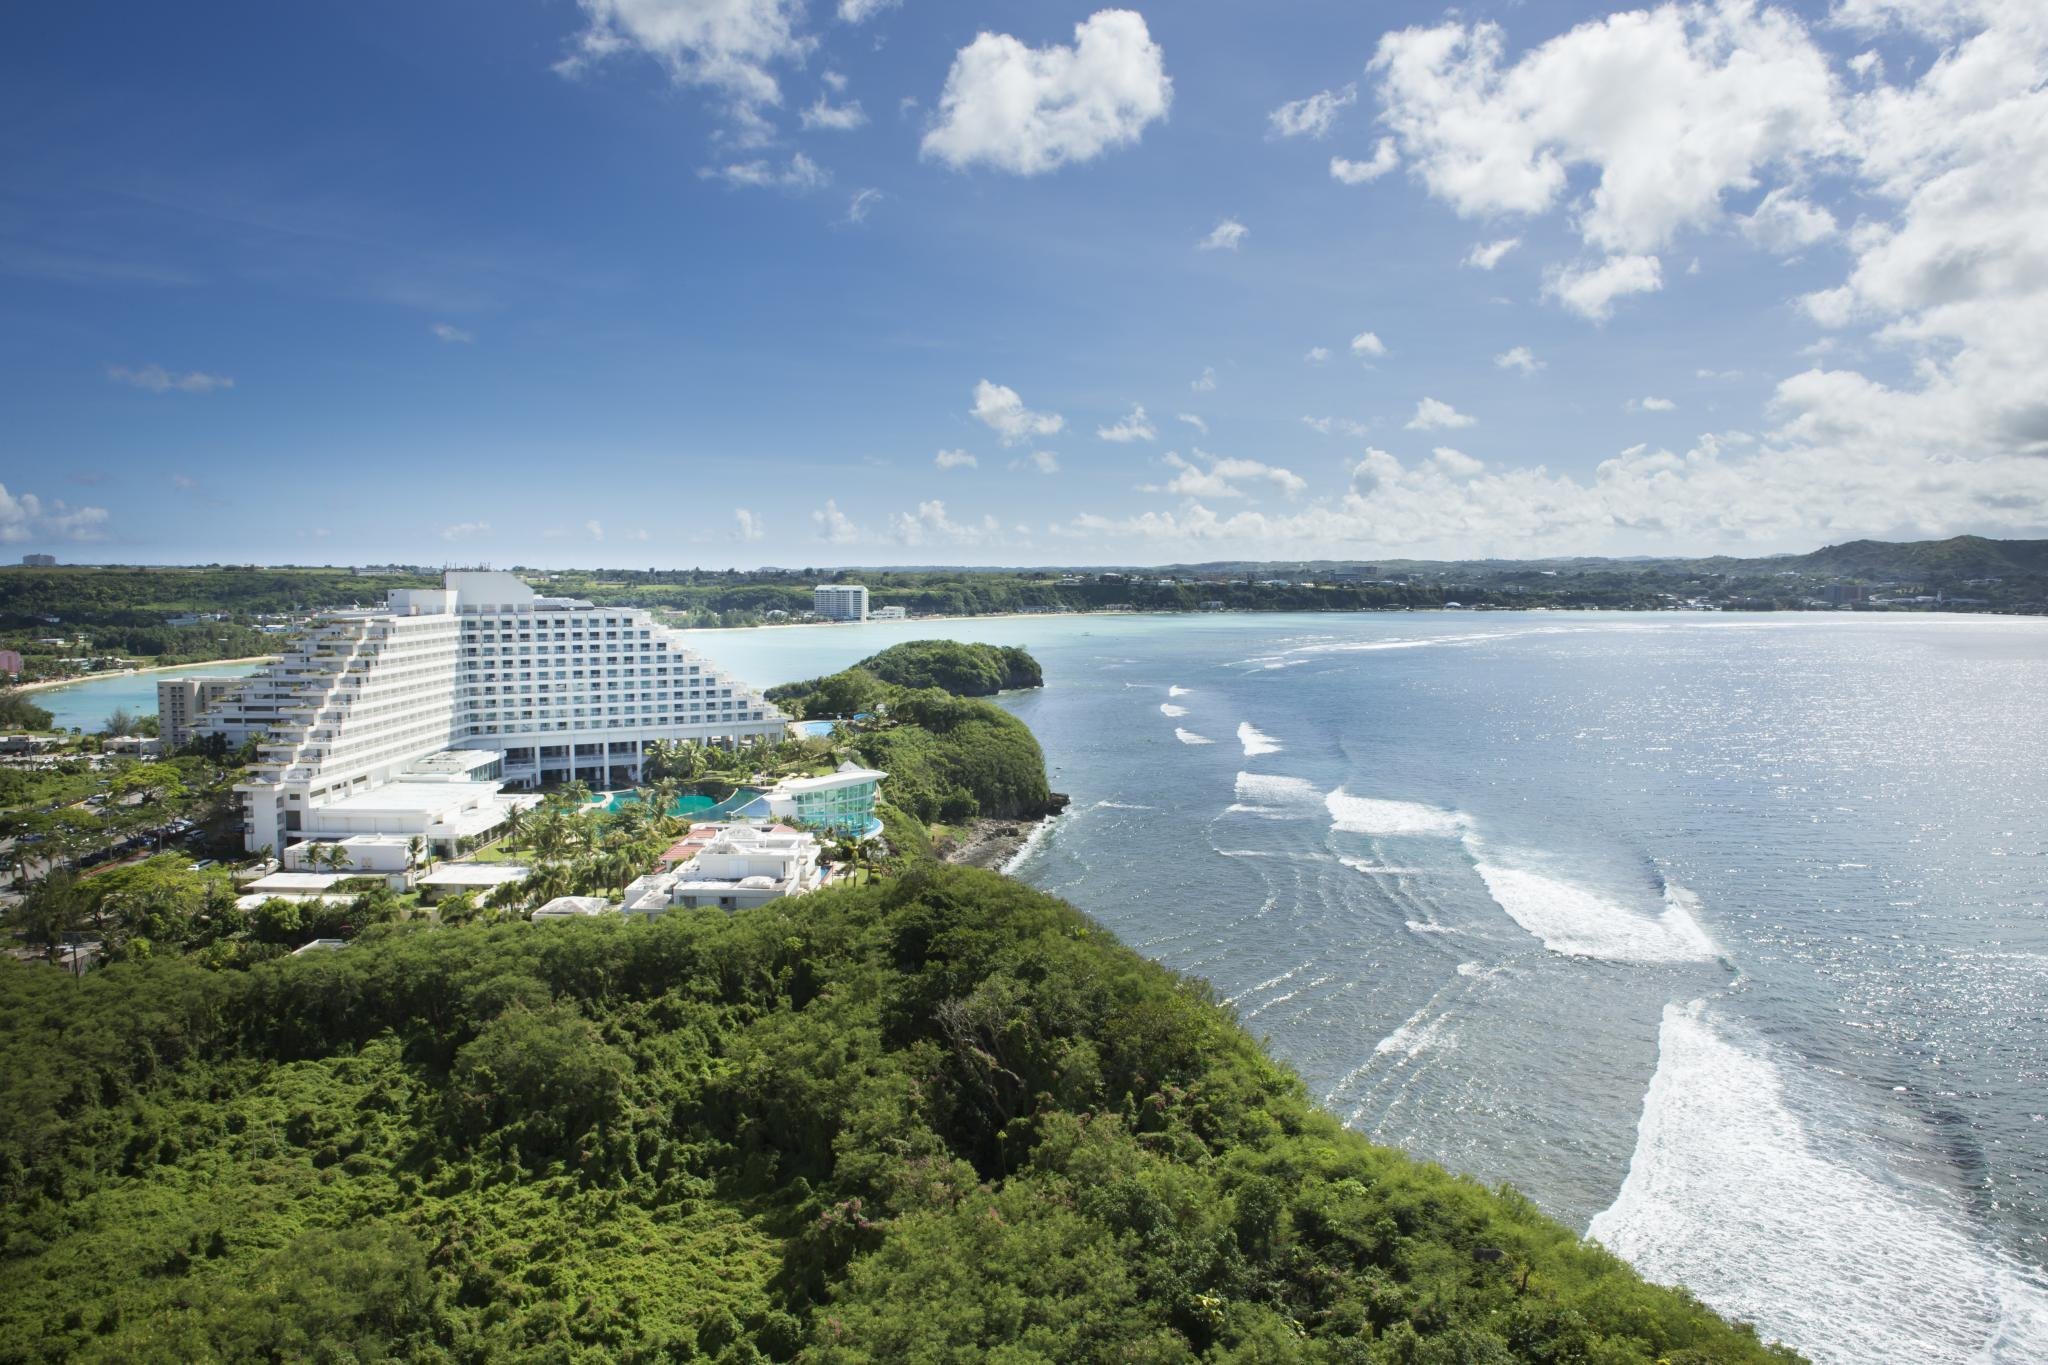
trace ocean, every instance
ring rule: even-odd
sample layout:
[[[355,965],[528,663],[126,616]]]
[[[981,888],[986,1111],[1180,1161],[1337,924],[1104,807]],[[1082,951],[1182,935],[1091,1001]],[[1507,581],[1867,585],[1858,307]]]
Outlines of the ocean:
[[[1452,613],[1042,617],[696,632],[696,648],[759,685],[832,671],[898,640],[945,637],[1027,646],[1044,664],[1047,688],[1001,699],[1033,729],[1071,806],[1009,868],[1023,880],[1071,900],[1153,959],[1203,978],[1358,1131],[1489,1182],[1509,1182],[1639,1267],[1825,1362],[2048,1360],[2048,621],[1954,615]]]
[[[1338,1115],[1360,1132],[1489,1182],[1507,1181],[1638,1266],[1826,1362],[2048,1360],[2048,621],[1930,615],[1418,614],[1035,618],[701,633],[701,648],[743,676],[765,683],[830,670],[897,640],[940,635],[1027,646],[1045,665],[1047,688],[1002,699],[1036,732],[1073,807],[1011,865],[1015,876],[1074,902],[1155,960],[1206,979]]]

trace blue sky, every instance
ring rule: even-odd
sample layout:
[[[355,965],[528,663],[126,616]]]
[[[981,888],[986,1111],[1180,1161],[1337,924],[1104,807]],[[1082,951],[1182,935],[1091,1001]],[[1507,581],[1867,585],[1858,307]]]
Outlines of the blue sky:
[[[82,560],[717,565],[1153,562],[1212,558],[1796,550],[1857,535],[2040,534],[2048,519],[2048,92],[2048,18],[2035,0],[1863,0],[1766,6],[1741,1],[1624,11],[1580,4],[1185,3],[1144,8],[858,0],[457,0],[420,4],[35,7],[17,14],[0,60],[0,547]]]

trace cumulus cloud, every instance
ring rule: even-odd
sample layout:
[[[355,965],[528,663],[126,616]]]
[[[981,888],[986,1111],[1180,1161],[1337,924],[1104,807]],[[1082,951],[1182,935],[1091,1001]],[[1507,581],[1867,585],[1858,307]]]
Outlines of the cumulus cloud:
[[[802,152],[797,152],[784,164],[779,167],[764,158],[699,169],[699,178],[720,180],[734,187],[751,188],[778,188],[798,193],[819,188],[830,182],[830,174]]]
[[[601,541],[605,539],[605,531],[600,521],[596,519],[588,519],[583,525],[583,529],[588,537],[594,541]]]
[[[1677,404],[1673,400],[1663,397],[1652,396],[1629,400],[1626,406],[1630,411],[1663,412],[1675,411]]]
[[[109,515],[106,509],[96,506],[72,507],[59,498],[46,500],[33,493],[14,494],[0,484],[0,543],[18,543],[38,539],[58,539],[83,542],[104,539]]]
[[[1130,413],[1114,424],[1097,428],[1098,437],[1106,441],[1121,443],[1156,440],[1157,430],[1149,420],[1143,405],[1135,405]]]
[[[1241,243],[1249,234],[1249,229],[1242,223],[1229,217],[1219,221],[1209,234],[1198,243],[1198,250],[1225,250],[1236,251]]]
[[[1362,358],[1384,356],[1387,349],[1379,337],[1371,331],[1363,331],[1353,337],[1350,343],[1350,348],[1354,356]]]
[[[1464,259],[1463,265],[1487,271],[1492,271],[1508,253],[1520,245],[1520,237],[1510,237],[1486,243],[1475,244]]]
[[[1268,115],[1270,135],[1277,137],[1306,136],[1319,139],[1328,133],[1340,111],[1356,102],[1358,95],[1356,84],[1350,84],[1339,90],[1324,90],[1308,97],[1283,104]]]
[[[491,528],[489,522],[478,520],[455,523],[442,527],[439,533],[441,538],[447,541],[458,541],[471,539],[489,532]]]
[[[817,528],[817,537],[829,544],[848,544],[864,539],[860,528],[838,508],[835,499],[828,498],[823,507],[812,512],[812,519]]]
[[[973,454],[961,449],[942,449],[934,456],[934,465],[941,470],[951,470],[961,468],[974,468],[978,466],[978,460]]]
[[[180,374],[169,371],[160,365],[152,364],[135,369],[119,366],[108,367],[108,379],[159,394],[174,392],[203,394],[235,387],[235,382],[231,377],[199,371],[190,371]]]
[[[1377,144],[1372,158],[1368,161],[1355,161],[1333,155],[1328,166],[1331,178],[1343,184],[1355,186],[1375,180],[1397,168],[1401,164],[1396,140],[1390,137],[1381,139]]]
[[[1729,191],[1751,189],[1771,170],[1792,172],[1848,149],[1827,57],[1793,14],[1746,0],[1721,0],[1618,13],[1580,25],[1510,61],[1503,29],[1490,22],[1407,29],[1383,36],[1371,68],[1380,78],[1385,121],[1430,192],[1467,218],[1546,211],[1565,195],[1571,170],[1585,167],[1597,177],[1576,219],[1586,243],[1611,255],[1644,256],[1665,246],[1680,229],[1713,224]]]
[[[1306,482],[1288,469],[1255,460],[1214,457],[1196,447],[1192,453],[1206,464],[1198,465],[1170,451],[1162,457],[1162,462],[1177,472],[1160,490],[1179,496],[1241,499],[1250,496],[1240,485],[1249,482],[1265,482],[1290,499],[1306,490]]]
[[[1768,192],[1753,213],[1740,220],[1741,231],[1753,242],[1767,250],[1779,254],[1790,254],[1835,236],[1838,226],[1832,212],[1781,186]]]
[[[588,22],[555,70],[575,78],[608,59],[636,53],[659,63],[676,84],[708,88],[724,98],[743,134],[760,135],[761,108],[781,105],[781,91],[771,67],[803,58],[814,42],[801,33],[805,0],[577,0]]]
[[[1605,322],[1613,315],[1615,299],[1629,295],[1657,291],[1662,288],[1661,264],[1656,256],[1613,256],[1596,265],[1577,267],[1554,267],[1546,273],[1543,292],[1568,310],[1595,322]]]
[[[1331,355],[1329,348],[1322,346],[1313,346],[1304,355],[1305,362],[1314,365],[1319,365],[1328,361]]]
[[[431,325],[430,332],[443,343],[456,344],[468,344],[474,341],[474,334],[445,322],[439,322]]]
[[[1209,433],[1209,427],[1205,419],[1198,415],[1190,413],[1178,413],[1176,420],[1193,428],[1198,432],[1205,435]]]
[[[1195,379],[1190,382],[1190,389],[1196,392],[1207,392],[1215,390],[1217,386],[1217,377],[1213,366],[1205,366],[1201,374]]]
[[[851,24],[862,23],[880,13],[899,6],[903,0],[839,0],[836,13],[841,21]]]
[[[1064,417],[1055,413],[1039,413],[1026,408],[1020,395],[1014,389],[983,379],[976,384],[971,415],[996,431],[1004,444],[1015,444],[1037,436],[1056,434],[1065,428]]]
[[[1514,369],[1526,374],[1534,373],[1546,366],[1527,346],[1516,346],[1494,357],[1494,365],[1504,369]]]
[[[810,131],[853,131],[865,125],[868,119],[859,101],[855,100],[839,105],[832,105],[822,94],[813,104],[804,109],[800,116],[801,127]]]
[[[1142,16],[1129,10],[1101,10],[1076,26],[1074,45],[1030,48],[1012,36],[984,31],[956,54],[940,99],[936,118],[922,140],[921,153],[959,170],[982,164],[1028,177],[1092,159],[1113,148],[1137,142],[1146,126],[1167,116],[1173,90],[1159,46],[1153,42]]]
[[[1474,425],[1478,419],[1458,411],[1451,405],[1432,397],[1424,397],[1418,403],[1414,414],[1405,425],[1409,430],[1430,430],[1463,428]]]
[[[894,514],[890,520],[890,537],[905,546],[919,546],[932,544],[981,545],[996,543],[1003,538],[1003,529],[993,516],[984,516],[979,523],[958,523],[950,517],[943,501],[934,499],[919,503],[914,512]]]
[[[1300,420],[1303,424],[1319,434],[1328,435],[1337,432],[1353,436],[1364,436],[1368,430],[1368,425],[1352,419],[1326,416],[1318,417],[1303,415]]]
[[[1058,474],[1060,466],[1055,452],[1040,450],[1012,461],[1009,467],[1013,470],[1028,470],[1044,475]]]
[[[1453,477],[1466,478],[1480,473],[1485,467],[1483,461],[1450,447],[1435,447],[1430,458],[1442,470]]]
[[[745,543],[757,542],[763,539],[766,533],[765,525],[761,517],[751,510],[744,508],[734,508],[735,529],[734,534],[736,539]]]

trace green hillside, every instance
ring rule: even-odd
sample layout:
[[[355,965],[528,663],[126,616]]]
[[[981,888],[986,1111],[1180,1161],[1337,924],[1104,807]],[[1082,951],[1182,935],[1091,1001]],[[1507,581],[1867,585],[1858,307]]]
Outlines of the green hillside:
[[[217,973],[180,958],[120,964],[77,981],[47,968],[0,963],[0,1056],[10,1100],[0,1111],[0,1360],[761,1360],[1741,1361],[1780,1358],[1680,1293],[1653,1287],[1519,1198],[1417,1164],[1344,1130],[1196,984],[1141,959],[1066,905],[989,873],[932,868],[737,915],[679,911],[650,926],[599,922],[380,931],[348,949]]]

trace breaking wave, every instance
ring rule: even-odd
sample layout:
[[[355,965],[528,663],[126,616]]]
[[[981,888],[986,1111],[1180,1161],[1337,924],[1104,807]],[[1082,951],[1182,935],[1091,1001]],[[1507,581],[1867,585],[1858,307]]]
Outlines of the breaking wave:
[[[1237,735],[1246,757],[1257,757],[1281,751],[1282,747],[1278,742],[1259,730],[1249,722],[1241,722],[1237,730]]]
[[[1190,689],[1176,685],[1170,685],[1168,691],[1170,697],[1177,697],[1187,695],[1190,691]]]
[[[1410,835],[1455,836],[1463,832],[1469,822],[1465,814],[1419,803],[1352,796],[1341,787],[1322,798],[1335,830],[1366,835]]]
[[[1173,718],[1182,717],[1188,715],[1188,708],[1168,703],[1162,703],[1159,707],[1160,713]]]
[[[1645,1097],[1632,1162],[1614,1205],[1593,1219],[1588,1232],[1654,1280],[1683,1284],[1722,1312],[1756,1322],[1766,1338],[1782,1338],[1822,1363],[1901,1360],[2003,1364],[2048,1359],[2048,1287],[1973,1237],[1967,1224],[1940,1207],[1936,1191],[1919,1192],[1857,1169],[1835,1153],[1851,1124],[1809,1125],[1786,1099],[1799,1074],[1776,1062],[1762,1044],[1742,1044],[1704,1016],[1704,1001],[1666,1007],[1660,1028],[1658,1065]]]
[[[1236,801],[1225,813],[1247,814],[1270,818],[1298,818],[1312,814],[1321,801],[1321,793],[1304,779],[1286,776],[1240,772],[1237,776],[1235,790]]]
[[[1184,728],[1177,727],[1174,732],[1177,739],[1182,743],[1188,745],[1203,745],[1214,744],[1213,740],[1195,733]]]
[[[1698,900],[1681,887],[1666,885],[1664,912],[1654,916],[1631,908],[1592,889],[1543,874],[1481,862],[1476,867],[1493,899],[1515,922],[1557,954],[1621,963],[1649,964],[1715,961],[1722,952],[1693,915]]]

